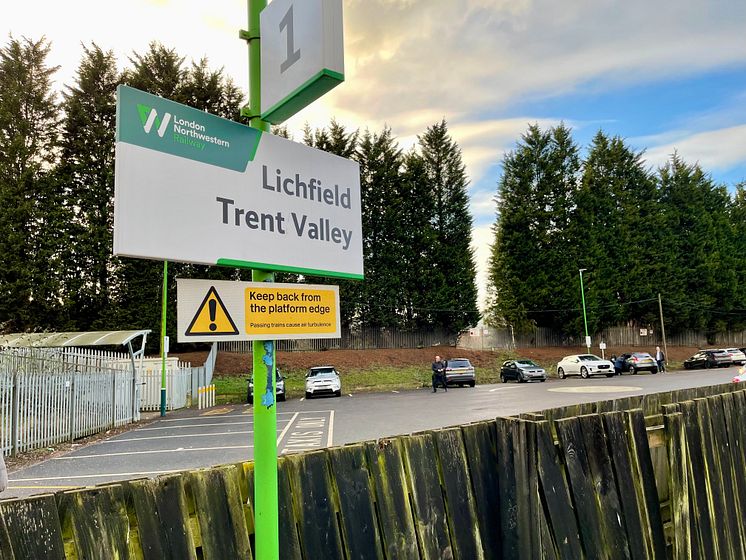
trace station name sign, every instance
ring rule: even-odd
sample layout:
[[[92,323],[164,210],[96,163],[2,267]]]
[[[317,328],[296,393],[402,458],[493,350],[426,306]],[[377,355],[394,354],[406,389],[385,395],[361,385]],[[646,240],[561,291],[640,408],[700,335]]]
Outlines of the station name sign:
[[[355,162],[124,86],[118,87],[115,187],[114,253],[118,255],[214,265],[223,265],[355,279],[363,279],[361,208],[359,165]]]

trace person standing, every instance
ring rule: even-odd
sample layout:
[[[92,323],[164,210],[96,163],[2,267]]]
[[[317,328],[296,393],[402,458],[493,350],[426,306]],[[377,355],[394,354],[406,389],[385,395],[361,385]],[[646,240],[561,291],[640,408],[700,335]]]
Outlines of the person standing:
[[[432,364],[432,383],[433,393],[437,392],[437,387],[443,378],[445,369],[444,364],[439,355],[435,355],[435,360]]]
[[[658,367],[658,372],[665,373],[665,355],[659,346],[656,346],[655,357]]]

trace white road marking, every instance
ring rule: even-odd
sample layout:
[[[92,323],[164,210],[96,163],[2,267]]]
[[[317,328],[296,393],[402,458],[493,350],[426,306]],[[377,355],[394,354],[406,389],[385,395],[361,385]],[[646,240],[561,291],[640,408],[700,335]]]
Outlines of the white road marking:
[[[246,431],[240,431],[222,432],[198,434],[185,434],[162,436],[153,436],[138,438],[112,439],[99,442],[101,444],[144,441],[153,440],[177,438],[200,437],[210,437],[226,435],[243,434],[252,434],[254,430],[250,430]]]
[[[280,443],[283,438],[292,425],[293,423],[300,413],[296,412],[292,418],[290,420],[287,425],[277,438],[277,445],[279,446]]]
[[[197,448],[164,449],[145,451],[122,452],[99,454],[58,457],[52,459],[56,461],[97,458],[121,456],[168,453],[188,452],[211,451],[237,449],[246,449],[253,448],[253,445],[242,445],[238,446],[205,447]]]
[[[494,388],[489,390],[490,393],[520,388],[518,387],[520,386],[516,385],[515,386],[511,386]]]
[[[549,389],[547,391],[565,393],[607,393],[628,392],[643,391],[642,387],[614,386],[607,385],[603,386],[591,386],[569,387],[562,387]]]
[[[237,422],[228,422],[208,423],[204,423],[192,425],[174,425],[158,427],[144,428],[139,428],[134,431],[136,432],[150,431],[163,430],[171,430],[179,428],[199,428],[207,426],[218,426],[241,425],[253,424],[253,420],[247,420],[249,421]]]
[[[334,414],[335,414],[334,410],[331,410],[330,413],[329,425],[327,443],[327,447],[332,447],[333,437]]]

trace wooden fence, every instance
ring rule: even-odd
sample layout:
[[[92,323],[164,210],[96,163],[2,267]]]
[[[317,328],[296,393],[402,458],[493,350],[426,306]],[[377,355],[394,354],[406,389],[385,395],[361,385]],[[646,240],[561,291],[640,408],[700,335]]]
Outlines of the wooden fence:
[[[571,416],[572,407],[438,430],[283,457],[279,459],[280,556],[283,560],[418,559],[484,560],[489,559],[738,559],[746,557],[746,479],[741,472],[746,456],[746,431],[741,420],[746,414],[746,392],[732,384],[703,389],[678,391],[645,399],[641,404],[654,414],[646,418],[642,409],[614,410],[623,404],[596,404],[594,413]],[[0,503],[0,559],[14,559],[250,559],[254,556],[253,465],[244,463]]]

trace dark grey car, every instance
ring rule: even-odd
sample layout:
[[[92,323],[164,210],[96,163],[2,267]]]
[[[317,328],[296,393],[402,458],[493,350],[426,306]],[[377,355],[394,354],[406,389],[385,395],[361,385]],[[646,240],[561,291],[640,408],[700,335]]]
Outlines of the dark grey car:
[[[529,359],[520,358],[515,360],[507,360],[502,365],[500,375],[501,380],[504,384],[509,380],[514,380],[520,382],[526,382],[536,380],[543,382],[547,379],[546,371],[536,363]]]

